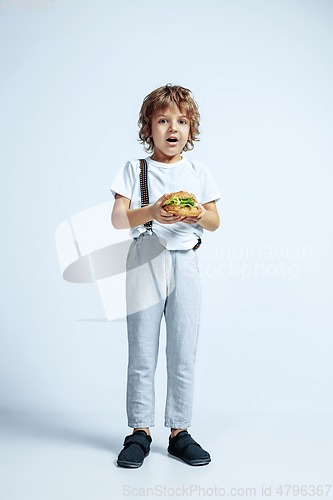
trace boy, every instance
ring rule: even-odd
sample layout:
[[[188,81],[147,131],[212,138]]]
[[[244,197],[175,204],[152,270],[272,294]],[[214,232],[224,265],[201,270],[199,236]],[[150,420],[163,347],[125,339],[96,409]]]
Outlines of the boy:
[[[128,425],[134,432],[124,438],[124,447],[118,455],[117,464],[124,467],[139,467],[149,453],[152,440],[149,428],[154,426],[155,396],[154,380],[158,354],[161,319],[164,313],[166,326],[167,391],[164,426],[172,428],[167,452],[191,465],[205,465],[211,461],[210,455],[187,433],[187,428],[191,425],[194,369],[200,318],[200,283],[197,250],[204,229],[215,231],[219,226],[219,217],[215,203],[220,197],[219,189],[205,166],[182,157],[181,153],[194,148],[193,141],[198,141],[200,117],[196,103],[191,96],[191,91],[182,87],[168,84],[155,90],[145,97],[141,108],[139,120],[139,137],[147,152],[153,152],[151,157],[147,156],[149,205],[142,206],[140,179],[141,160],[129,161],[119,172],[110,189],[115,197],[111,220],[116,229],[129,228],[133,241],[129,249],[126,266],[126,294],[128,353],[127,395],[126,402]],[[183,191],[195,194],[202,212],[197,216],[181,218],[164,210],[162,205],[167,193]],[[152,228],[144,226],[152,220]]]

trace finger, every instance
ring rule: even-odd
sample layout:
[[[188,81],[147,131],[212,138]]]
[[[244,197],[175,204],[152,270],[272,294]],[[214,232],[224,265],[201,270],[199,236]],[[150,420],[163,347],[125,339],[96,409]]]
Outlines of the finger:
[[[162,207],[161,206],[160,213],[162,214],[170,216],[173,216],[174,214],[166,210]]]
[[[175,216],[172,214],[167,213],[169,212],[160,212],[161,217],[165,218],[163,219],[168,219],[170,220],[174,218]]]
[[[179,217],[173,217],[169,218],[171,217],[166,218],[162,217],[162,220],[167,223],[172,223],[181,221]]]
[[[181,220],[180,217],[174,216],[170,217],[171,216],[167,217],[161,217],[164,218],[165,220],[169,220],[176,221]]]
[[[164,194],[163,194],[159,200],[162,204],[164,201],[168,196],[168,194],[166,193]]]

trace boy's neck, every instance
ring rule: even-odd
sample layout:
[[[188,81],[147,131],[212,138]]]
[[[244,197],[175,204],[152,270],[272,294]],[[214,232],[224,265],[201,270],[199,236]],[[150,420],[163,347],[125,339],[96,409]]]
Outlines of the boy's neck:
[[[167,156],[160,152],[158,152],[158,153],[154,151],[153,155],[149,158],[157,162],[170,164],[178,162],[182,160],[182,158],[180,154],[178,154],[174,156]]]

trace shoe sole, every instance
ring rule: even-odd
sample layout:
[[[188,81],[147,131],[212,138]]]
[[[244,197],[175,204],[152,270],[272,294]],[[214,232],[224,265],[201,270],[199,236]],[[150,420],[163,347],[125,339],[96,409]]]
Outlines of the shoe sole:
[[[127,461],[117,460],[117,464],[122,467],[129,468],[138,468],[142,466],[144,462],[144,459],[148,456],[150,452],[148,452],[146,456],[145,454],[143,461],[140,463],[131,462]]]
[[[122,461],[117,461],[117,463],[120,467],[131,468],[140,468],[138,467],[142,466],[143,462],[139,463],[130,462]]]
[[[211,461],[211,459],[205,459],[207,460],[199,459],[190,461],[185,459],[186,458],[181,457],[174,453],[169,450],[169,447],[168,450],[167,450],[169,454],[190,465],[197,466],[206,465],[210,463]]]

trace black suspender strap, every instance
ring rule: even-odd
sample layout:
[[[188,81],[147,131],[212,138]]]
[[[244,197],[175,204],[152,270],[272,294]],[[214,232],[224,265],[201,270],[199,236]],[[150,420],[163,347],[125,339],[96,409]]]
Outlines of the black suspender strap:
[[[147,180],[148,166],[146,160],[142,159],[140,159],[140,178],[141,200],[141,207],[145,207],[145,206],[149,205],[149,201],[148,184]],[[149,222],[144,223],[144,225],[151,234],[152,228],[152,221],[147,221]]]
[[[198,241],[194,247],[193,248],[194,251],[198,249],[200,246],[202,242],[200,237],[198,237]]]
[[[141,207],[149,205],[148,180],[147,182],[148,167],[147,163],[145,159],[140,159],[140,178],[141,200]],[[143,224],[147,229],[150,234],[152,233],[152,221],[149,221]],[[200,247],[202,241],[199,236],[196,244],[193,248],[194,251]]]

